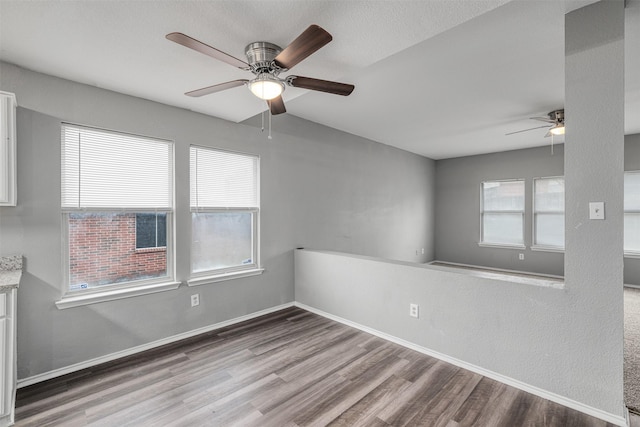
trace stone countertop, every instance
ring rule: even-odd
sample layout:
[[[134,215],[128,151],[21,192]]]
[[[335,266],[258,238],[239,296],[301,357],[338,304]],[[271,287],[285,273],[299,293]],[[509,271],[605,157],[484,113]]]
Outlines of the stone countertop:
[[[18,287],[19,283],[22,273],[19,269],[14,271],[0,271],[0,292],[4,292],[11,289]]]
[[[10,256],[0,257],[0,292],[4,292],[11,289],[18,287],[22,272],[22,255],[16,255],[14,256]]]

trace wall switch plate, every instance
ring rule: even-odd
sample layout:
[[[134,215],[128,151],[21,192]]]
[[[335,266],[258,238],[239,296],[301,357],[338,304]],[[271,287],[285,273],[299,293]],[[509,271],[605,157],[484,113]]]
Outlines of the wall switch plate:
[[[594,220],[604,220],[605,218],[604,206],[604,202],[590,202],[589,205],[589,219]]]
[[[419,305],[417,304],[410,304],[410,310],[409,314],[411,317],[418,318],[419,316]]]
[[[199,294],[195,294],[191,295],[191,307],[194,307],[199,305]]]

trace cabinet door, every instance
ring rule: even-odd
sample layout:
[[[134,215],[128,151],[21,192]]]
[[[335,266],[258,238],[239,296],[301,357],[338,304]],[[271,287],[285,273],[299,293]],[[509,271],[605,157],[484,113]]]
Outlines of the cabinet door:
[[[6,415],[7,409],[5,405],[9,386],[7,383],[7,371],[8,367],[6,365],[8,359],[6,353],[8,349],[8,343],[6,342],[7,336],[7,318],[0,318],[0,416]]]
[[[16,103],[15,96],[9,92],[0,92],[0,206],[16,206],[16,115]]]

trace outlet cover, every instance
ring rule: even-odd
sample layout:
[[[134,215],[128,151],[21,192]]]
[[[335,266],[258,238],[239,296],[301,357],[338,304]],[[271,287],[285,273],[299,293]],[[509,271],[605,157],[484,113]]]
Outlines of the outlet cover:
[[[199,294],[195,294],[191,295],[191,307],[194,307],[199,305]]]
[[[411,317],[418,318],[419,316],[419,305],[417,304],[410,304],[410,310],[409,314]]]

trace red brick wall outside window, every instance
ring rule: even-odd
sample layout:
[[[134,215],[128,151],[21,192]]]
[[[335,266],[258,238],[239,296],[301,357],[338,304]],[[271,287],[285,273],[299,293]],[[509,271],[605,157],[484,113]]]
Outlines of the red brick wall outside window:
[[[68,217],[69,249],[69,281],[71,290],[76,289],[86,283],[88,287],[125,282],[143,279],[166,276],[166,247],[154,248],[136,249],[136,213],[125,213],[95,212],[93,213],[70,213]]]

